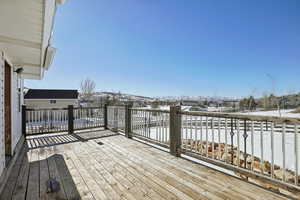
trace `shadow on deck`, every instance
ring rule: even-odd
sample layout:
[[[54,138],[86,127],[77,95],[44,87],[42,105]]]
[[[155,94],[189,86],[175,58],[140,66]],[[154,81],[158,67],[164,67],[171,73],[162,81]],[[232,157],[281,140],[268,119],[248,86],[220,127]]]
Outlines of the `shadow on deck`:
[[[0,197],[1,199],[68,199],[72,200],[81,199],[137,199],[215,199],[285,199],[287,198],[212,169],[183,159],[172,156],[168,153],[125,137],[110,131],[82,131],[71,135],[63,134],[28,137],[27,142],[15,165],[7,183]],[[50,184],[49,180],[56,180]]]
[[[17,161],[13,168],[12,172],[0,197],[0,199],[6,200],[11,199],[17,200],[22,199],[34,200],[35,199],[74,199],[72,200],[80,199],[80,196],[72,177],[70,173],[67,165],[63,156],[59,154],[55,154],[48,157],[44,154],[47,153],[41,149],[40,153],[41,159],[35,160],[37,155],[32,155],[35,153],[26,153],[27,147],[24,147],[23,151],[20,157]],[[45,159],[41,158],[44,157],[45,156]]]
[[[89,140],[99,139],[100,138],[114,136],[120,134],[111,131],[107,131],[102,129],[98,130],[93,130],[77,131],[73,134],[64,133],[40,136],[29,136],[27,139],[28,148],[30,149],[34,149],[53,146],[60,145],[77,142],[85,142]]]

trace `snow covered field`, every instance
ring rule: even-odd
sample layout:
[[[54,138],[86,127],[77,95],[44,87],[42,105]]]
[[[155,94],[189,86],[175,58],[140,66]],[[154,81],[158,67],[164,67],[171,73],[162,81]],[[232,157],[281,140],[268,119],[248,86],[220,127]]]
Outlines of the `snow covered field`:
[[[281,115],[280,115],[278,110],[270,111],[264,111],[254,112],[240,113],[243,114],[258,115],[263,116],[267,116],[286,117],[300,118],[300,113],[290,113],[294,110],[293,109],[290,109],[286,110],[282,110],[280,111]]]

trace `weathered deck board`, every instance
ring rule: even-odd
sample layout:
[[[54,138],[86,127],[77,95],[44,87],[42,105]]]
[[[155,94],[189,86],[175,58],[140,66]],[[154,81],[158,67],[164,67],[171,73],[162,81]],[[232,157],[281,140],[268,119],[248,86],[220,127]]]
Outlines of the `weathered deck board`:
[[[100,132],[81,133],[77,135],[69,135],[63,134],[55,136],[46,136],[41,139],[32,137],[28,143],[32,149],[20,156],[14,168],[14,172],[9,179],[6,188],[0,196],[6,199],[48,199],[83,199],[96,200],[100,199],[115,200],[122,199],[131,200],[147,199],[145,200],[176,199],[285,199],[287,198],[225,174],[181,158],[174,157],[168,153],[133,140],[128,139],[121,135],[106,137],[112,134],[108,131],[103,131],[104,135]],[[49,193],[46,183],[49,178],[55,178],[60,184],[60,191],[55,193]]]

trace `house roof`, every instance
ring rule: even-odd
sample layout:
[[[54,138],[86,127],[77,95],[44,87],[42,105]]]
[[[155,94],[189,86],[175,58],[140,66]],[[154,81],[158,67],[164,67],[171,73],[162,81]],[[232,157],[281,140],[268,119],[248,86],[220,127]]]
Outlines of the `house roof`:
[[[78,91],[76,90],[61,90],[37,89],[29,89],[27,93],[25,94],[24,98],[27,99],[77,99],[78,97]]]
[[[48,69],[52,62],[56,49],[50,45],[53,37],[53,29],[55,16],[58,5],[64,3],[64,0],[24,0],[20,1],[16,0],[0,0],[0,11],[1,15],[0,20],[0,49],[4,51],[6,57],[16,69],[22,67],[24,71],[22,73],[22,78],[29,79],[42,79],[43,77],[44,71]]]

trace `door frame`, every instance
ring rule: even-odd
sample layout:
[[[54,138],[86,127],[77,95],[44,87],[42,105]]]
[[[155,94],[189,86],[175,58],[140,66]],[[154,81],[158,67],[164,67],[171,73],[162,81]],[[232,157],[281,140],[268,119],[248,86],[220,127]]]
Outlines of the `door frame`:
[[[5,150],[5,157],[8,158],[12,156],[12,67],[5,59],[4,61],[4,130]]]

